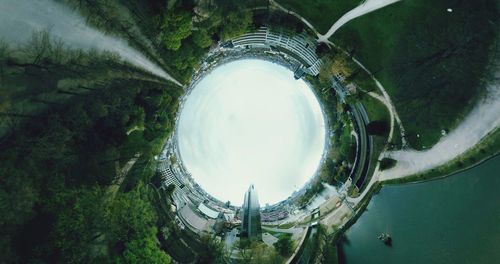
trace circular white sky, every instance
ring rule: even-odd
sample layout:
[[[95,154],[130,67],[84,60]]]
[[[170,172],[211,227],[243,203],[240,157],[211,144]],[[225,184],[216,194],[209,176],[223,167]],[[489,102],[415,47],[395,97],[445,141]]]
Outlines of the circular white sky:
[[[201,80],[187,97],[180,114],[178,129],[178,144],[182,162],[197,183],[206,191],[222,201],[230,201],[235,205],[242,205],[244,194],[250,184],[255,184],[261,206],[267,203],[273,204],[285,199],[294,191],[299,189],[314,175],[321,159],[325,142],[325,130],[324,119],[318,102],[314,94],[304,81],[294,79],[291,71],[285,67],[263,60],[247,59],[232,62],[219,66]]]

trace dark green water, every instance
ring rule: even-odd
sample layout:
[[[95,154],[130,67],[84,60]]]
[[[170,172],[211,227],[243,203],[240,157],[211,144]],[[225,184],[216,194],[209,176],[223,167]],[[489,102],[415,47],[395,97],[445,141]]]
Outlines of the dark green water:
[[[421,183],[383,187],[379,194],[375,195],[369,204],[367,209],[353,226],[346,232],[347,242],[343,244],[346,264],[389,263],[405,263],[409,264],[432,263],[479,263],[500,263],[500,155],[474,168],[442,179]],[[391,248],[386,246],[376,238],[382,232],[388,232],[393,238],[393,244]]]

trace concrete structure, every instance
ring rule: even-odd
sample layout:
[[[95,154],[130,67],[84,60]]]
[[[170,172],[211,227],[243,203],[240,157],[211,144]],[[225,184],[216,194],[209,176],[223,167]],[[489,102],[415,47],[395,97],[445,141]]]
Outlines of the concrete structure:
[[[183,183],[183,179],[178,178],[173,172],[171,167],[170,166],[167,162],[161,162],[158,167],[158,169],[161,174],[164,178],[164,185],[167,186],[171,185],[171,184],[175,185],[176,188],[180,189],[184,187],[186,185]]]
[[[213,219],[219,218],[218,217],[220,213],[211,209],[204,204],[202,203],[200,203],[198,207],[198,211],[199,210],[206,216]]]
[[[299,34],[293,33],[288,33],[284,31],[273,31],[266,27],[262,27],[254,32],[245,34],[232,40],[230,44],[226,43],[221,45],[221,47],[239,47],[250,48],[254,47],[259,48],[269,48],[277,50],[293,57],[302,63],[304,68],[303,71],[308,74],[315,76],[318,75],[322,64],[321,60],[317,57],[316,52],[317,42],[304,33]]]
[[[248,190],[245,194],[244,201],[242,208],[243,218],[241,232],[241,237],[245,237],[245,238],[261,240],[262,238],[262,234],[260,214],[260,206],[258,200],[258,196],[253,184],[251,185]]]

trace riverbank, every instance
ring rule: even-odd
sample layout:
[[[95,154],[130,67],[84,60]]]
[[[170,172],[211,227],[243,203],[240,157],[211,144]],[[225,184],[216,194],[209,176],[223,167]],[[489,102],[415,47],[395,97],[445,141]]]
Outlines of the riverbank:
[[[467,152],[448,163],[444,165],[431,170],[431,171],[408,177],[391,180],[381,181],[375,181],[369,188],[359,201],[356,201],[350,218],[342,224],[338,226],[339,230],[335,230],[335,235],[331,243],[336,245],[341,242],[345,234],[358,220],[366,210],[374,194],[379,193],[383,186],[388,186],[401,185],[409,183],[415,183],[436,180],[451,176],[470,170],[499,155],[500,143],[500,131],[498,128],[497,130]],[[339,254],[339,263],[343,263],[341,251]],[[341,206],[346,206],[345,204],[350,202],[343,201],[345,203]]]
[[[399,184],[419,182],[440,179],[446,177],[471,169],[492,158],[500,154],[500,129],[498,129],[489,135],[478,144],[465,153],[459,156],[447,163],[438,167],[432,169],[426,172],[411,175],[407,177],[383,181],[383,184]]]
[[[363,213],[345,233],[345,243],[341,243],[344,250],[346,263],[352,264],[361,263],[406,263],[410,264],[427,263],[492,263],[499,259],[500,255],[496,247],[499,242],[500,226],[497,225],[500,211],[498,204],[500,194],[496,191],[500,183],[497,173],[500,168],[500,155],[492,158],[468,170],[456,173],[452,177],[412,184],[385,184],[378,194],[373,196]],[[375,238],[382,232],[391,234],[395,242],[389,248]]]

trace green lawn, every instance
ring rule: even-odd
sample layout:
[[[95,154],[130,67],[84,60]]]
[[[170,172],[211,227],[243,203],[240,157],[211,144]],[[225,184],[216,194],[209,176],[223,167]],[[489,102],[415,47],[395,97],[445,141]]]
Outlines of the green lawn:
[[[288,229],[293,227],[297,224],[294,222],[291,222],[287,223],[278,225],[278,227],[276,228],[283,229]]]
[[[441,129],[452,130],[471,108],[482,91],[481,82],[490,54],[490,48],[494,40],[498,26],[498,5],[496,0],[461,1],[449,0],[435,1],[431,0],[405,0],[356,19],[347,24],[332,36],[331,40],[352,53],[380,80],[391,96],[407,132],[408,139],[412,147],[419,149],[433,145],[439,140]],[[448,7],[453,12],[447,12]]]
[[[370,121],[373,121],[382,120],[390,124],[390,116],[388,111],[384,104],[369,95],[363,95],[361,102],[365,108],[366,111],[368,115]]]
[[[306,1],[302,0],[278,0],[277,2],[286,8],[299,14],[309,21],[322,34],[326,33],[336,20],[337,20],[344,14],[358,5],[362,1],[358,0],[310,0]]]

